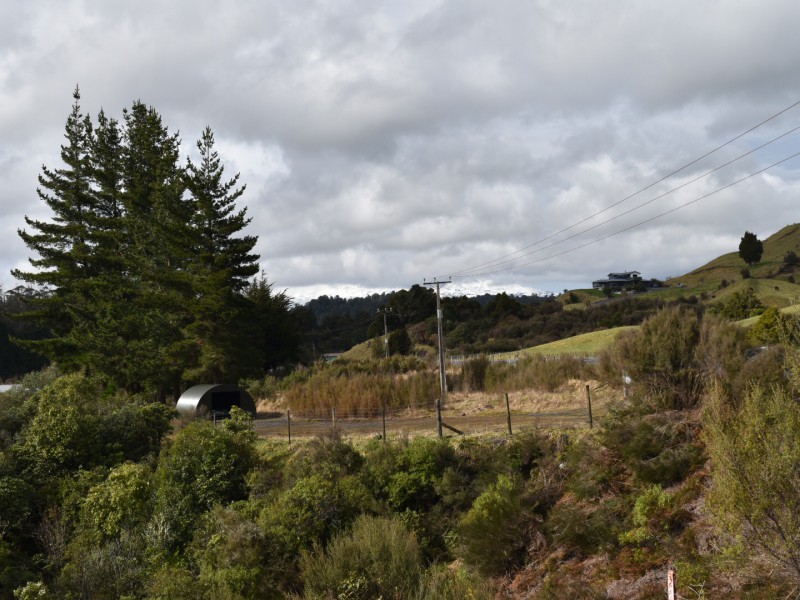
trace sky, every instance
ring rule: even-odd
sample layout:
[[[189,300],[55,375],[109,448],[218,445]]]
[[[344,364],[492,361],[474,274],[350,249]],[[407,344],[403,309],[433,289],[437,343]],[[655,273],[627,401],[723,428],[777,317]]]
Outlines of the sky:
[[[0,286],[7,290],[19,284],[9,271],[27,267],[31,254],[17,234],[26,216],[46,220],[50,213],[35,192],[42,165],[57,169],[73,89],[79,84],[84,112],[118,117],[137,99],[156,108],[171,131],[180,133],[184,157],[193,155],[195,142],[210,125],[228,176],[238,173],[248,189],[239,201],[252,219],[246,233],[257,235],[261,266],[272,285],[300,303],[322,294],[348,296],[405,288],[434,279],[454,281],[442,290],[519,293],[584,288],[611,272],[637,270],[645,279],[678,276],[721,254],[736,250],[745,230],[763,238],[800,219],[800,157],[788,158],[800,151],[800,83],[800,4],[796,0],[618,1],[554,0],[254,1],[0,0]]]

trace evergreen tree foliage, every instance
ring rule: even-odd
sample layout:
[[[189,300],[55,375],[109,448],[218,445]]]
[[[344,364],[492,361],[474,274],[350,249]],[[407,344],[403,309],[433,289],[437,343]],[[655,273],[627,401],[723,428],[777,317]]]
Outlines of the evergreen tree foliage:
[[[266,371],[272,368],[299,360],[301,320],[306,314],[293,308],[290,298],[283,292],[275,292],[263,273],[251,281],[244,294],[247,304],[244,315],[244,324],[247,328],[248,343],[246,363]],[[254,359],[257,363],[252,365]]]
[[[245,210],[235,207],[246,187],[238,185],[238,174],[226,181],[211,129],[206,128],[198,142],[199,160],[180,163],[180,138],[169,131],[158,111],[136,100],[119,121],[99,112],[96,125],[81,111],[79,90],[75,90],[73,107],[67,119],[60,168],[43,167],[38,194],[52,214],[46,221],[26,217],[27,228],[18,233],[33,253],[30,270],[15,270],[14,275],[37,289],[29,308],[18,317],[50,331],[49,338],[20,342],[58,364],[63,371],[83,369],[105,376],[111,383],[132,392],[147,391],[162,399],[177,395],[187,384],[203,381],[237,381],[241,375],[258,375],[265,361],[263,344],[248,354],[245,345],[274,335],[259,328],[276,325],[292,306],[284,294],[272,294],[263,276],[260,295],[251,290],[251,279],[258,271],[255,237],[241,234],[249,222]],[[281,358],[297,354],[289,349]]]
[[[739,247],[739,255],[749,266],[759,262],[763,253],[763,243],[758,239],[756,235],[748,231],[746,231],[741,239]]]
[[[186,331],[187,335],[195,340],[199,351],[199,363],[195,375],[217,383],[231,374],[237,352],[241,347],[244,324],[236,321],[241,312],[241,293],[249,284],[249,279],[258,272],[257,255],[251,254],[257,238],[251,236],[237,237],[250,221],[246,216],[246,209],[236,211],[235,202],[245,192],[245,187],[237,188],[238,174],[227,182],[223,181],[224,168],[214,147],[214,137],[210,128],[206,128],[197,144],[201,160],[196,166],[189,158],[185,173],[186,186],[194,205],[191,226],[195,252],[190,265],[194,301],[192,307],[192,320]]]
[[[49,328],[53,335],[46,340],[28,341],[24,345],[60,362],[65,367],[76,362],[77,353],[68,335],[86,313],[84,299],[86,291],[86,282],[92,275],[91,252],[91,216],[93,212],[89,159],[92,132],[91,121],[80,111],[80,90],[76,87],[73,96],[73,105],[65,126],[65,142],[61,147],[60,156],[64,166],[57,169],[43,168],[39,178],[38,196],[52,211],[52,219],[45,221],[24,217],[28,228],[18,232],[23,242],[39,256],[30,260],[33,271],[13,270],[12,274],[18,279],[49,292],[38,296],[33,302],[32,310],[22,316]]]

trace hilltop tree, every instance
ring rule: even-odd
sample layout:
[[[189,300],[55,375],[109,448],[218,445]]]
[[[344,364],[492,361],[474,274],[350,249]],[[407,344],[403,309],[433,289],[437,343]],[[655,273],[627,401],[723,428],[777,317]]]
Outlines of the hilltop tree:
[[[739,247],[739,256],[750,266],[760,261],[763,253],[763,243],[758,239],[756,235],[748,231],[746,231],[741,239]]]

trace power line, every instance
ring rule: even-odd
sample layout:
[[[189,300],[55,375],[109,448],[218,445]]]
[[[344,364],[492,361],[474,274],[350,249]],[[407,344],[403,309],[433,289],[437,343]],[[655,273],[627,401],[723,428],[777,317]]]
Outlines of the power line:
[[[496,270],[474,273],[468,276],[488,275],[499,273],[542,262],[581,249],[625,232],[658,219],[723,191],[779,165],[799,156],[800,156],[800,151],[778,161],[768,166],[747,175],[690,201],[647,219],[621,229],[617,231],[580,245],[546,257]]]
[[[501,261],[497,259],[483,264],[483,268],[492,268],[511,263],[524,257],[538,253],[558,245],[601,227],[650,204],[692,184],[730,165],[799,130],[800,126],[797,126],[735,158],[728,161],[686,182],[614,216],[546,246],[527,252],[516,257]],[[482,273],[472,272],[484,270],[479,267],[475,267],[471,269],[465,269],[452,276],[459,278],[471,277]],[[554,234],[537,243],[542,243],[558,234]],[[559,233],[569,230],[580,222],[565,229]],[[526,247],[516,252],[516,254],[526,249]],[[583,219],[582,223],[589,219]],[[601,214],[597,212],[595,216]]]
[[[451,275],[456,276],[472,276],[463,274],[469,271],[476,271],[494,265],[500,261],[513,256],[549,240],[584,223],[617,206],[664,181],[722,149],[794,108],[800,105],[800,99],[792,104],[777,112],[753,126],[695,159],[674,170],[668,174],[603,209],[580,220],[527,246],[489,261],[467,268],[456,271]]]

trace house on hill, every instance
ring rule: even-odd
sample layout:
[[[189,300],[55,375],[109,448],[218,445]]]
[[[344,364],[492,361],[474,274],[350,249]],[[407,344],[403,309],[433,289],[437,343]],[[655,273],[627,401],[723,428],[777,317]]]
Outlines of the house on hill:
[[[642,282],[641,273],[637,271],[627,271],[620,273],[609,273],[607,279],[601,279],[593,281],[592,284],[593,289],[604,289],[608,288],[613,289],[623,289],[632,287]]]

